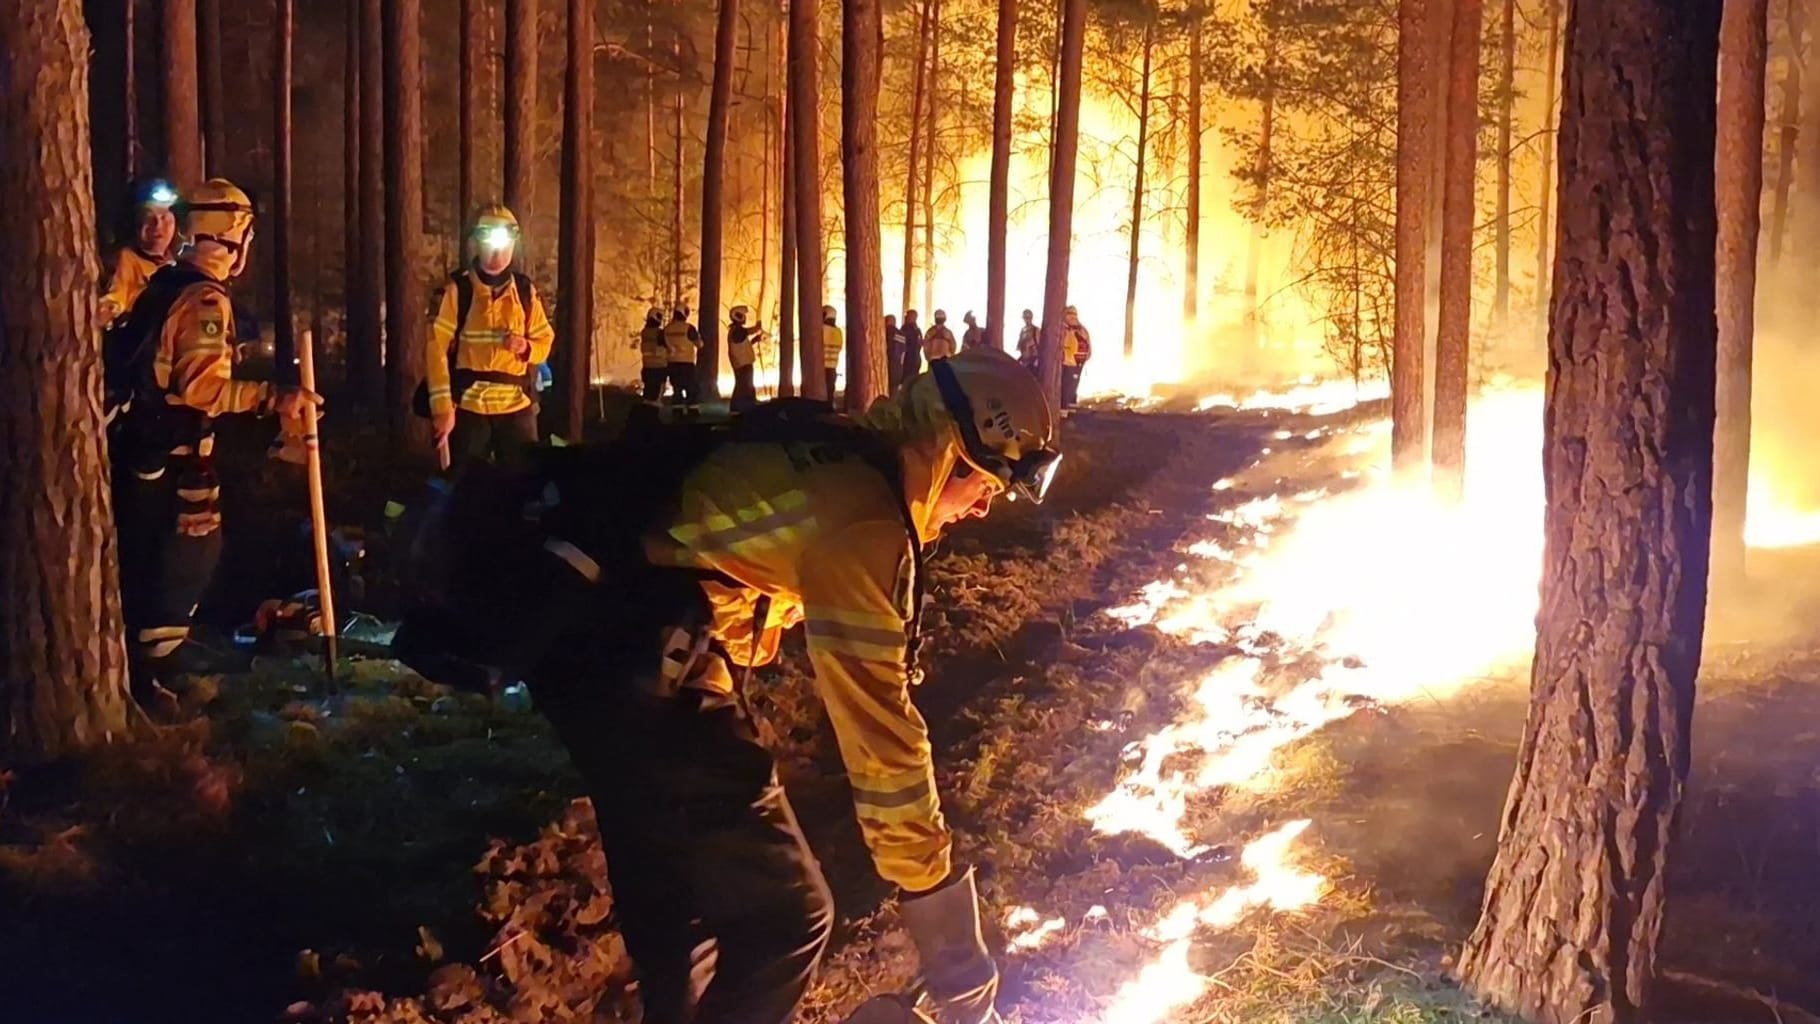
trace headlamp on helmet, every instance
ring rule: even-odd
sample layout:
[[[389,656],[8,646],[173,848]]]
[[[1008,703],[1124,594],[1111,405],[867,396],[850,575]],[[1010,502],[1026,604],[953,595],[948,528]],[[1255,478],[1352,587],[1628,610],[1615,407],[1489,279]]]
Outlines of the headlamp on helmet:
[[[161,179],[156,179],[147,183],[141,191],[137,205],[141,208],[157,208],[168,209],[175,205],[179,198],[178,194],[168,182]]]

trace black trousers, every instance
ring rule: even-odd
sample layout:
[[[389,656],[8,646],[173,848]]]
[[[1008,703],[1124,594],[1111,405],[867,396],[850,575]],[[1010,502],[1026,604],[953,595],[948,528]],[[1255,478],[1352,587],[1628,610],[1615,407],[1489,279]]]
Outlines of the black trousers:
[[[789,1024],[828,944],[833,922],[832,898],[778,779],[773,759],[738,706],[685,689],[670,698],[640,694],[622,662],[596,679],[532,682],[537,703],[567,747],[592,797],[621,930],[640,977],[645,1024]]]
[[[661,398],[668,375],[668,366],[663,367],[646,367],[641,370],[642,400],[655,403]]]
[[[832,403],[835,399],[838,373],[838,369],[830,367],[824,369],[826,388],[826,393],[828,401]]]
[[[117,462],[113,467],[114,504],[119,545],[123,611],[128,636],[130,677],[135,694],[144,697],[178,664],[178,653],[189,636],[194,613],[213,579],[222,551],[217,479],[206,457],[173,456],[155,476]]]
[[[1066,408],[1074,408],[1078,403],[1078,396],[1082,370],[1081,366],[1073,366],[1063,365],[1061,372],[1061,407]]]
[[[455,425],[450,438],[451,466],[459,467],[470,459],[508,463],[517,460],[525,449],[538,442],[537,409],[534,405],[513,413],[492,415],[457,409]]]
[[[696,385],[696,367],[694,363],[673,361],[667,365],[667,377],[672,390],[673,400],[681,402],[686,405],[695,405],[698,401]]]
[[[757,395],[754,379],[754,365],[733,367],[735,382],[730,400],[731,408],[737,411],[757,405]]]

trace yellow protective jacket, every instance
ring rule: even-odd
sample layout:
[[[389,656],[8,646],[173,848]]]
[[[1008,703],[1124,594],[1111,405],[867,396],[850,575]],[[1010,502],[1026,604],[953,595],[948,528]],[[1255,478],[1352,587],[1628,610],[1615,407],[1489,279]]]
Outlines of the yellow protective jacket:
[[[510,275],[496,288],[485,283],[471,267],[458,272],[470,276],[472,302],[458,340],[455,335],[460,314],[458,289],[452,281],[443,287],[426,346],[425,364],[432,415],[443,415],[453,408],[449,354],[453,349],[457,369],[523,375],[548,359],[554,340],[554,331],[535,286],[530,291],[529,309],[521,308],[517,286]],[[517,385],[493,381],[475,381],[465,389],[459,408],[472,412],[491,415],[515,413],[532,405],[530,397]],[[528,337],[532,346],[528,358],[518,358],[503,344],[508,334]]]
[[[1069,367],[1082,366],[1090,358],[1091,352],[1090,334],[1084,326],[1077,324],[1064,326],[1061,339],[1062,345],[1063,365]]]
[[[170,262],[145,255],[132,245],[119,248],[100,300],[101,319],[106,323],[129,311],[155,272]]]
[[[730,365],[735,369],[745,368],[753,365],[755,361],[755,346],[763,334],[759,327],[745,325],[734,325],[728,328],[728,356]]]
[[[926,724],[909,698],[908,648],[914,619],[916,556],[900,498],[882,475],[862,458],[827,445],[733,444],[719,450],[686,478],[675,517],[645,542],[653,563],[716,570],[734,583],[703,582],[713,612],[712,633],[736,663],[767,663],[775,657],[783,628],[803,622],[818,695],[827,710],[850,779],[857,818],[880,876],[910,891],[929,889],[949,876],[952,840],[936,795]],[[930,540],[929,508],[955,457],[949,444],[931,458],[924,447],[900,445],[908,507],[921,544]],[[711,676],[687,684],[730,694],[734,684],[728,664],[712,658]],[[771,599],[764,632],[754,640],[759,596]],[[884,399],[873,409],[890,418],[894,399]]]
[[[824,323],[822,330],[822,336],[824,365],[825,369],[838,369],[841,364],[841,358],[844,345],[844,333],[841,328],[833,324]]]
[[[672,319],[663,329],[668,363],[692,363],[696,362],[701,342],[698,330],[685,320]]]
[[[233,256],[223,253],[214,260],[192,251],[184,258],[211,278],[188,286],[177,296],[165,320],[154,359],[153,376],[168,405],[186,407],[211,417],[259,410],[273,396],[270,383],[232,379],[235,351],[233,306],[226,285]]]
[[[930,360],[951,357],[957,352],[955,336],[944,324],[938,324],[931,327],[924,336],[923,343],[925,357]]]
[[[647,370],[664,368],[668,365],[669,359],[663,327],[648,322],[640,331],[638,345],[640,351],[642,368]]]

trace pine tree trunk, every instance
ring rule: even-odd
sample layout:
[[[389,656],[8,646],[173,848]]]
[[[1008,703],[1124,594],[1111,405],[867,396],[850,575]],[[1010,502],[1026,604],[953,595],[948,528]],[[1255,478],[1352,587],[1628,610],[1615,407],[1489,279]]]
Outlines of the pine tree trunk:
[[[1713,472],[1713,567],[1721,580],[1740,581],[1746,568],[1744,536],[1750,444],[1752,376],[1757,256],[1759,239],[1769,0],[1726,0],[1721,26],[1715,179],[1716,208],[1718,212],[1716,294],[1718,345]]]
[[[703,163],[700,264],[701,268],[699,328],[703,344],[697,361],[698,385],[707,396],[718,396],[723,217],[726,137],[733,78],[738,20],[737,0],[719,0],[719,16]]]
[[[1798,240],[1820,239],[1820,73],[1804,75],[1802,80],[1803,96],[1801,107],[1805,120],[1796,134],[1794,193],[1792,199],[1793,235]],[[1820,6],[1809,0],[1806,15],[1812,15]],[[1820,47],[1809,45],[1805,59],[1811,59]],[[1811,301],[1814,297],[1810,287],[1801,296]]]
[[[673,139],[670,250],[671,254],[670,277],[672,304],[681,304],[686,298],[683,288],[683,244],[685,195],[684,190],[685,96],[679,86],[673,105],[672,141]],[[672,57],[680,64],[681,56],[680,38],[673,43]]]
[[[534,136],[536,116],[536,85],[538,70],[538,47],[537,0],[506,0],[505,10],[506,28],[505,36],[503,136],[503,188],[505,203],[523,225],[531,222],[534,197]],[[517,251],[517,260],[522,266],[527,260],[522,236]]]
[[[1770,259],[1772,265],[1779,265],[1783,254],[1788,219],[1791,185],[1793,180],[1801,109],[1806,0],[1787,0],[1786,18],[1789,40],[1789,57],[1782,89],[1776,181],[1770,227]]]
[[[771,191],[773,155],[779,153],[776,129],[781,118],[774,119],[771,115],[773,101],[772,86],[773,55],[767,42],[763,56],[764,72],[763,92],[765,111],[763,123],[763,142],[760,161],[761,175],[759,288],[754,314],[760,323],[765,322],[770,295],[771,239],[773,200]]]
[[[1554,240],[1551,213],[1555,202],[1557,185],[1554,166],[1558,120],[1557,99],[1561,45],[1561,0],[1544,0],[1547,20],[1547,72],[1545,77],[1544,114],[1545,123],[1541,135],[1541,163],[1536,275],[1536,297],[1535,308],[1537,335],[1545,335]]]
[[[879,0],[844,0],[842,23],[842,124],[844,203],[846,246],[846,385],[843,400],[848,411],[861,412],[887,392],[886,352],[883,331],[882,240],[880,236],[878,121],[880,83],[882,79],[883,20]]]
[[[1198,272],[1201,222],[1203,130],[1202,122],[1203,34],[1205,13],[1195,6],[1188,12],[1191,18],[1188,81],[1187,113],[1188,131],[1186,142],[1188,147],[1185,229],[1184,321],[1192,328],[1198,318],[1199,279]]]
[[[791,94],[790,122],[793,141],[796,235],[799,354],[803,372],[801,394],[810,399],[830,400],[823,378],[822,316],[822,203],[819,178],[818,75],[819,60],[818,13],[814,0],[790,0],[788,72]]]
[[[986,340],[992,346],[1003,350],[1006,307],[1009,203],[1008,198],[1016,67],[1016,34],[1018,15],[1018,0],[998,0],[993,115],[993,135],[989,184]]]
[[[30,262],[0,280],[0,458],[0,577],[7,583],[0,609],[0,753],[17,764],[80,754],[125,734],[127,726],[126,655],[101,400],[102,367],[96,307],[95,213],[89,130],[89,39],[78,0],[0,4],[0,159],[0,227]]]
[[[1494,1006],[1540,1023],[1648,1021],[1669,859],[1686,782],[1707,583],[1715,377],[1714,101],[1720,0],[1633,0],[1620,4],[1578,4],[1569,23],[1561,136],[1561,231],[1553,300],[1543,462],[1548,495],[1544,565],[1529,714],[1478,925],[1461,954],[1459,975]]]
[[[928,79],[927,57],[932,27],[933,0],[923,0],[919,18],[916,62],[913,77],[912,107],[906,165],[905,208],[902,309],[906,311],[914,307],[914,286],[919,168],[918,160],[922,146],[928,144],[923,134],[923,112]]]
[[[363,311],[357,323],[361,333],[350,341],[356,346],[349,354],[350,390],[367,409],[383,409],[385,391],[384,358],[386,245],[384,167],[384,119],[383,0],[355,0],[360,4],[361,62],[359,81],[360,99],[361,165],[359,183],[362,224],[358,251],[361,271]]]
[[[1135,319],[1143,212],[1145,177],[1151,102],[1151,75],[1153,60],[1155,22],[1146,21],[1142,54],[1137,151],[1135,157],[1132,208],[1129,236],[1128,274],[1124,318],[1123,350],[1127,361],[1133,356],[1135,345]]]
[[[136,0],[125,0],[123,7],[123,31],[124,47],[122,57],[123,87],[122,94],[124,125],[124,181],[132,181],[138,178],[142,159],[138,117],[137,58],[137,35]]]
[[[198,63],[201,92],[199,105],[202,118],[204,144],[203,153],[205,170],[209,177],[226,176],[226,151],[224,69],[227,59],[223,49],[221,33],[221,0],[197,0],[199,47]]]
[[[479,86],[480,69],[484,61],[484,34],[487,6],[484,0],[460,0],[459,52],[458,57],[458,186],[455,222],[465,237],[469,219],[476,215],[478,208],[477,193],[482,177],[478,162],[477,138],[482,108]],[[464,254],[458,250],[458,259]]]
[[[658,202],[657,113],[658,106],[655,55],[655,30],[651,16],[656,0],[648,0],[646,8],[645,36],[646,131],[647,197],[654,211]],[[649,269],[651,279],[650,300],[655,306],[662,291],[662,262],[658,232],[653,229],[646,233],[650,240]]]
[[[1427,258],[1425,262],[1425,297],[1424,420],[1430,435],[1429,452],[1431,463],[1436,456],[1433,446],[1437,369],[1441,278],[1444,265],[1442,242],[1449,134],[1449,99],[1452,79],[1450,73],[1453,60],[1452,38],[1456,0],[1429,0],[1430,67],[1430,122],[1434,145],[1430,148]]]
[[[407,458],[420,458],[430,449],[429,423],[411,412],[412,392],[423,376],[423,336],[427,307],[423,288],[422,173],[422,84],[420,0],[385,0],[384,167],[385,174],[386,394],[395,451]]]
[[[1475,211],[1478,61],[1481,29],[1481,0],[1454,0],[1451,62],[1448,95],[1448,129],[1445,138],[1446,164],[1442,217],[1441,270],[1435,372],[1434,415],[1432,439],[1433,481],[1437,494],[1445,500],[1457,500],[1463,495],[1466,452],[1466,419],[1471,321],[1472,279],[1472,240]]]
[[[934,186],[936,157],[940,145],[939,128],[939,76],[940,64],[941,0],[930,0],[929,55],[928,79],[926,85],[926,117],[923,155],[923,174],[921,196],[923,207],[923,262],[924,308],[932,310],[936,305],[934,294],[936,266],[935,241],[935,203]]]
[[[1425,417],[1426,287],[1429,169],[1434,142],[1429,115],[1432,105],[1429,94],[1433,82],[1428,41],[1430,12],[1428,0],[1399,0],[1395,253],[1395,329],[1391,361],[1392,469],[1400,481],[1426,481],[1429,433]]]
[[[1511,207],[1514,109],[1515,105],[1516,11],[1515,0],[1503,0],[1500,28],[1500,60],[1497,99],[1499,109],[1497,141],[1495,235],[1494,322],[1501,328],[1508,320],[1510,296],[1511,239]]]
[[[293,45],[294,29],[293,0],[274,0],[273,95],[273,195],[271,224],[274,295],[274,359],[277,376],[294,380],[296,361],[292,299],[292,262],[291,258],[293,153],[291,96],[293,73]]]
[[[200,119],[197,0],[161,0],[163,13],[162,35],[163,43],[165,174],[180,191],[186,191],[200,184],[206,178]]]
[[[564,125],[562,149],[558,267],[559,287],[559,344],[565,355],[562,409],[565,437],[581,440],[591,382],[594,294],[594,215],[592,190],[594,85],[593,80],[594,0],[568,0],[568,49],[564,80]]]
[[[778,330],[778,393],[780,397],[792,397],[796,394],[795,379],[796,346],[795,341],[796,300],[799,283],[798,272],[794,123],[795,109],[788,99],[790,89],[786,75],[783,105],[784,120],[781,186],[781,229],[780,292]]]
[[[347,0],[343,81],[344,116],[343,155],[343,202],[344,230],[342,251],[343,272],[344,345],[342,359],[350,374],[358,348],[357,339],[364,330],[360,322],[366,311],[363,291],[369,279],[362,273],[361,260],[363,223],[359,183],[361,162],[360,111],[360,0]],[[351,386],[346,389],[358,405],[358,390]]]
[[[1275,84],[1277,76],[1277,48],[1273,29],[1267,29],[1263,70],[1263,92],[1259,139],[1257,178],[1250,219],[1251,230],[1244,284],[1244,302],[1247,316],[1255,329],[1259,319],[1259,293],[1262,253],[1268,235],[1266,224],[1271,176],[1273,172],[1275,119]]]
[[[1086,0],[1064,0],[1062,7],[1062,43],[1050,201],[1049,232],[1040,353],[1041,383],[1052,410],[1060,407],[1063,316],[1068,300],[1076,168],[1078,154],[1084,40],[1087,15]]]

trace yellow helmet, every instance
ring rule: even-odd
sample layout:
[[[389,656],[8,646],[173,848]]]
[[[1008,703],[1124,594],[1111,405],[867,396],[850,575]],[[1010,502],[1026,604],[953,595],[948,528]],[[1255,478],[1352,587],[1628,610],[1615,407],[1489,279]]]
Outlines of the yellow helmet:
[[[518,220],[509,208],[502,204],[492,204],[482,208],[475,217],[472,234],[477,244],[483,248],[498,251],[516,244],[520,234],[520,226]]]
[[[994,347],[981,347],[932,363],[926,377],[931,380],[959,433],[961,459],[969,468],[995,476],[1014,498],[1019,494],[1039,504],[1044,498],[1062,454],[1051,446],[1054,436],[1054,417],[1037,378],[1012,356]]]
[[[831,305],[824,305],[821,310],[824,320],[831,320],[837,316],[837,311],[835,307]]]
[[[237,254],[243,253],[252,235],[255,216],[252,202],[245,192],[225,178],[212,178],[192,191],[185,206],[191,240],[214,242]]]

